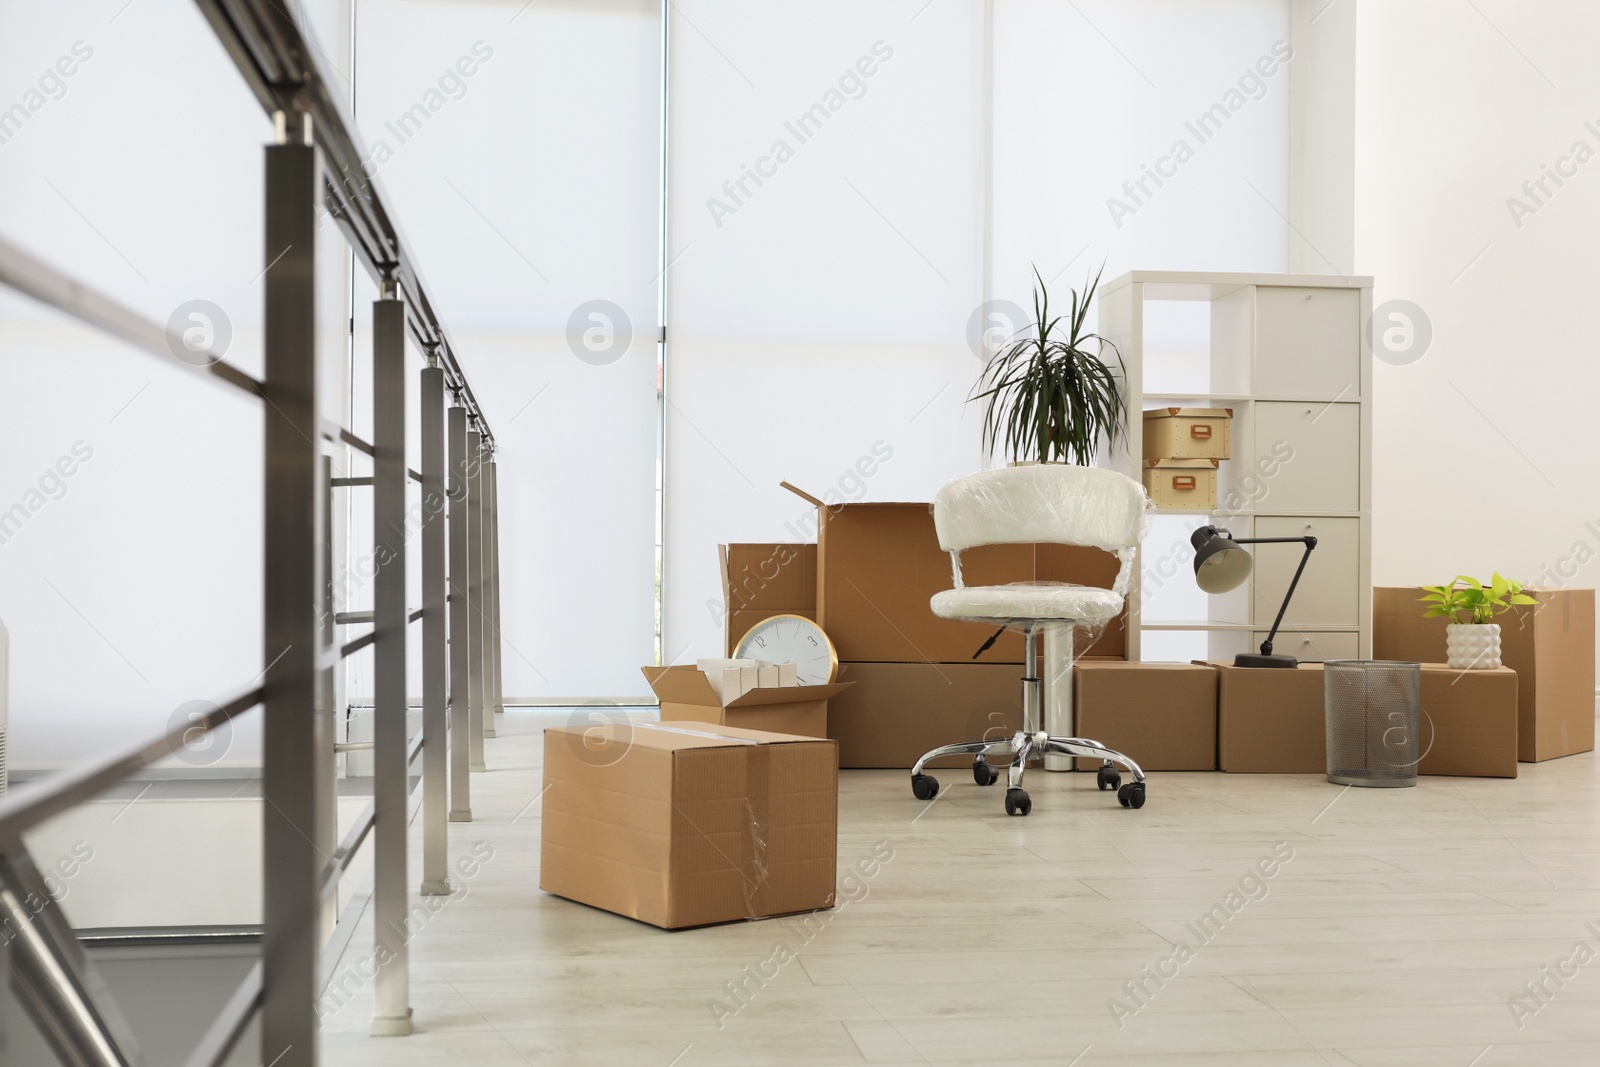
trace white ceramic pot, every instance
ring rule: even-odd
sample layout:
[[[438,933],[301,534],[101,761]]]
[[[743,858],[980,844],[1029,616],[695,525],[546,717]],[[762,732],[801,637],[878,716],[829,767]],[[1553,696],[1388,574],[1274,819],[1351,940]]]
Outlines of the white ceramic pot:
[[[1447,646],[1448,666],[1453,669],[1465,670],[1480,669],[1498,669],[1501,665],[1501,627],[1497,624],[1474,624],[1448,624],[1447,629]]]

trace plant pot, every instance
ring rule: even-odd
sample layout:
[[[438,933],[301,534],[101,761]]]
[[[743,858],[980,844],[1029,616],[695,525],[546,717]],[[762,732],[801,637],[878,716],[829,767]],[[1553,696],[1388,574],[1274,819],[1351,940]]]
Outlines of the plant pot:
[[[1448,665],[1451,669],[1466,670],[1483,669],[1498,669],[1501,665],[1501,627],[1497,624],[1449,624],[1446,629]]]

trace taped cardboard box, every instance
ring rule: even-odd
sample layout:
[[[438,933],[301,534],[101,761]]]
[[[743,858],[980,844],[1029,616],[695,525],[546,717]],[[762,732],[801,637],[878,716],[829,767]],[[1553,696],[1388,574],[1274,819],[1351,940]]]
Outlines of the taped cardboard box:
[[[828,699],[848,690],[850,682],[836,682],[832,684],[753,689],[730,701],[723,702],[707,676],[694,665],[669,667],[643,667],[642,671],[660,701],[660,714],[663,721],[696,721],[817,738],[828,737]]]
[[[1595,750],[1595,592],[1591,589],[1548,590],[1526,589],[1538,602],[1535,606],[1514,608],[1497,618],[1502,632],[1502,664],[1518,674],[1518,757],[1527,763]],[[1414,587],[1381,587],[1374,589],[1374,658],[1436,663],[1446,660],[1445,618],[1422,619],[1421,589]]]
[[[1089,738],[1129,756],[1145,770],[1216,770],[1218,677],[1215,669],[1208,665],[1188,663],[1140,663],[1112,660],[1080,660],[1073,668],[1075,736]],[[1075,762],[1079,770],[1098,770],[1102,761],[1081,758]]]
[[[829,505],[785,482],[784,486],[817,507],[818,534],[816,620],[829,636],[842,662],[965,663],[988,637],[980,625],[934,616],[929,605],[932,595],[953,587],[951,557],[939,547],[930,504],[924,502],[848,503]],[[963,580],[968,587],[1048,580],[1110,588],[1117,572],[1117,558],[1098,549],[1016,544],[983,546],[962,553]],[[1008,632],[983,655],[983,663],[1023,663],[1024,651],[1020,635]],[[1090,650],[1099,655],[1125,655],[1125,628],[1121,622],[1107,629],[1109,639]]]
[[[796,614],[815,621],[817,589],[817,546],[813,544],[758,543],[735,543],[719,546],[725,610],[726,655],[733,656],[739,640],[757,624],[775,615]]]
[[[979,663],[955,664],[901,663],[841,663],[839,678],[854,685],[831,702],[828,720],[829,736],[838,742],[841,768],[887,768],[907,770],[926,752],[946,744],[990,738],[1003,739],[1020,729],[1022,665]],[[954,757],[929,764],[934,767],[970,767],[971,757]]]
[[[1229,663],[1212,663],[1218,676],[1218,767],[1225,772],[1266,773],[1326,773],[1326,731],[1323,665],[1301,663],[1297,669],[1238,668]]]
[[[688,722],[555,727],[545,731],[540,883],[544,891],[670,930],[829,908],[835,903],[837,839],[837,746],[831,741]]]
[[[1460,671],[1439,663],[1424,663],[1421,668],[1419,774],[1482,777],[1516,777],[1518,773],[1518,674],[1510,669]]]

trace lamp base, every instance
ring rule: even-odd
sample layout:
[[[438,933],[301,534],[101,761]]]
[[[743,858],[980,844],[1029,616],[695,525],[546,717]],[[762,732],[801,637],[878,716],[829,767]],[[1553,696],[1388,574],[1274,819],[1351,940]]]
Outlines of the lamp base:
[[[1235,668],[1263,668],[1296,669],[1299,661],[1293,656],[1277,654],[1241,653],[1236,656],[1234,663]]]

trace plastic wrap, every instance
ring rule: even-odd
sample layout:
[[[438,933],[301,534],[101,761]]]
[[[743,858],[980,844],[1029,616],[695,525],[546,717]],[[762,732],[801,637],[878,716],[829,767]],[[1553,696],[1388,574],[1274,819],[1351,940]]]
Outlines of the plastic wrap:
[[[1000,624],[1031,619],[1068,619],[1077,627],[1076,644],[1086,648],[1122,611],[1140,541],[1154,511],[1141,484],[1113,470],[1061,464],[1028,464],[980,472],[950,482],[936,496],[933,511],[940,546],[952,555],[954,588],[934,596],[931,609],[941,617],[989,620]],[[991,544],[1042,542],[1094,547],[1117,555],[1121,566],[1111,589],[1054,582],[1013,583],[1009,585],[969,587],[962,580],[959,555],[966,549]]]

